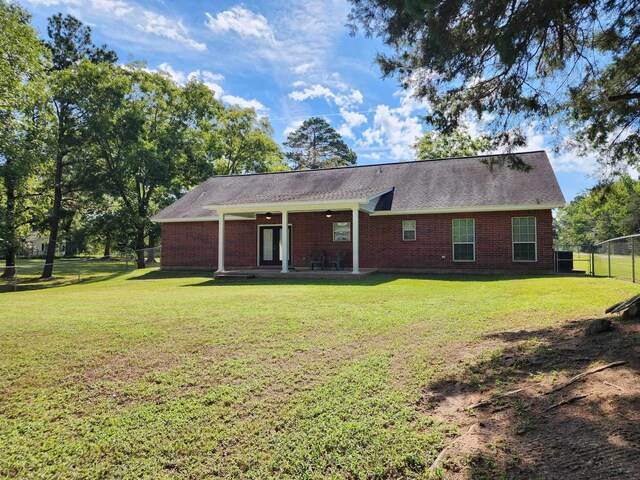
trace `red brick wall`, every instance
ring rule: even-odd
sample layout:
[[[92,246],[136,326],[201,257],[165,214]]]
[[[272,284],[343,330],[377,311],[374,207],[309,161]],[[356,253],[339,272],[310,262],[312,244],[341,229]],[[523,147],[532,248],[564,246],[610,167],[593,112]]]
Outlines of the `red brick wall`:
[[[553,250],[552,217],[550,209],[536,211],[486,212],[455,214],[442,214],[375,216],[360,213],[360,268],[444,270],[491,270],[524,271],[553,269]],[[183,222],[162,224],[162,266],[167,267],[194,267],[213,268],[217,266],[217,222]],[[342,221],[351,221],[351,212],[335,212],[330,220],[321,212],[289,214],[289,222],[292,226],[292,266],[297,267],[306,266],[308,256],[314,248],[322,248],[330,258],[340,249],[348,250],[346,265],[351,266],[351,242],[333,242],[332,223]],[[225,264],[226,268],[243,267],[255,267],[257,263],[257,225],[281,224],[281,215],[274,215],[270,221],[259,215],[255,221],[226,221]],[[536,216],[538,262],[512,262],[511,218],[518,216]],[[452,222],[453,218],[475,218],[476,262],[452,262]],[[417,236],[415,241],[402,241],[402,220],[416,220]]]

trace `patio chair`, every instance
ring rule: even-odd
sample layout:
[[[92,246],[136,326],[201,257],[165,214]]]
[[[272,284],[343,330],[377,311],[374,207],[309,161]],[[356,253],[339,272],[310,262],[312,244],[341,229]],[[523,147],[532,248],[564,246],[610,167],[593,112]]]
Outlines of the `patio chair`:
[[[326,263],[327,267],[335,267],[335,270],[342,270],[344,261],[346,255],[346,251],[343,249],[337,251],[336,255],[335,260],[331,260]]]
[[[323,270],[325,266],[325,257],[324,253],[321,249],[315,248],[312,252],[309,258],[309,266],[312,271],[315,266],[319,266]]]

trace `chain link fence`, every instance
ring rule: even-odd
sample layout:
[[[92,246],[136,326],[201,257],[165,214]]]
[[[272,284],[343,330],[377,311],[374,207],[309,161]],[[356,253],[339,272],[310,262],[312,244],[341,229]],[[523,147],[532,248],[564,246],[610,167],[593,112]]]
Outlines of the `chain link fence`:
[[[636,234],[607,240],[595,245],[554,245],[555,272],[560,273],[584,273],[595,276],[603,276],[622,279],[636,283],[640,281],[640,234]]]
[[[600,243],[595,246],[594,257],[594,269],[596,275],[607,276],[626,280],[636,282],[640,281],[640,266],[638,257],[640,253],[640,235],[632,235],[611,239]]]
[[[85,281],[111,278],[137,267],[139,255],[144,261],[145,268],[160,266],[161,247],[155,247],[135,251],[133,250],[115,253],[105,257],[61,258],[55,260],[52,279],[41,279],[42,272],[46,264],[40,259],[27,258],[18,260],[16,265],[12,267],[0,266],[0,292],[36,289],[53,286],[58,286]]]

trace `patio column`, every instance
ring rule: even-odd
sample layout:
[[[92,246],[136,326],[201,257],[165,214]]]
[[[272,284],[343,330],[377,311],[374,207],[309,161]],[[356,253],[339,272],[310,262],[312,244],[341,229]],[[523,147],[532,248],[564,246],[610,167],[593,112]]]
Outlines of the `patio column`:
[[[289,253],[289,241],[288,218],[288,211],[284,210],[282,212],[281,246],[282,269],[280,273],[286,273],[290,270],[288,269]]]
[[[224,233],[225,223],[225,214],[222,212],[218,212],[219,221],[218,222],[219,229],[218,234],[218,267],[217,272],[221,273],[225,272],[224,259],[224,249],[225,237]]]
[[[352,242],[353,258],[352,262],[353,266],[353,270],[352,273],[356,274],[360,273],[359,270],[359,206],[352,207]]]

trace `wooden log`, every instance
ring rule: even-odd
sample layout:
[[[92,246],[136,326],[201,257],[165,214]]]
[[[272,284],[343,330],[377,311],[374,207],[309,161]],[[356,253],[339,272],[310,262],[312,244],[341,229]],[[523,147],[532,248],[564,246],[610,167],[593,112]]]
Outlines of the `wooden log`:
[[[611,306],[605,310],[605,313],[615,314],[627,309],[632,305],[640,302],[640,295],[637,295],[627,300]]]

